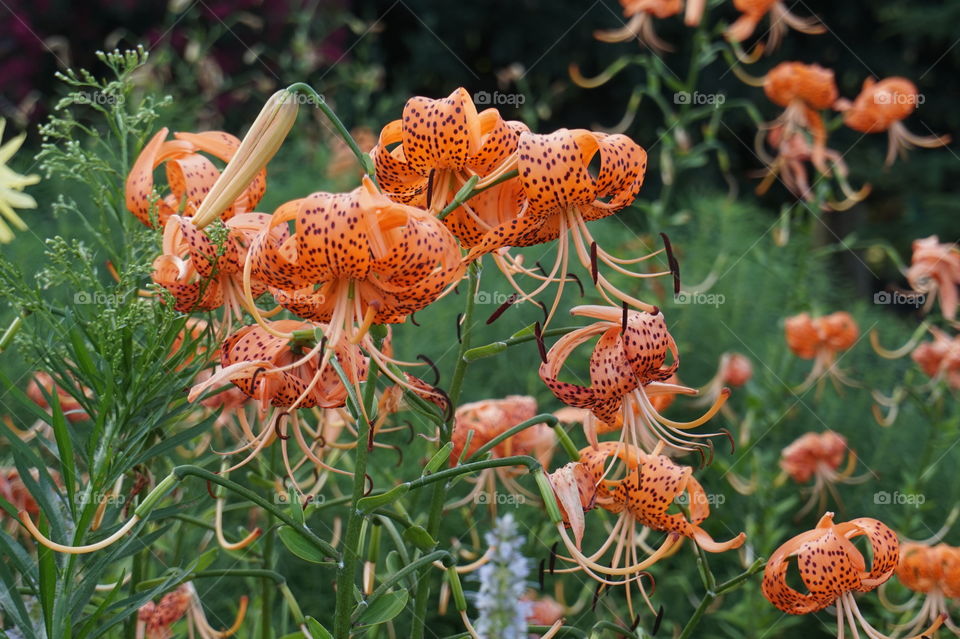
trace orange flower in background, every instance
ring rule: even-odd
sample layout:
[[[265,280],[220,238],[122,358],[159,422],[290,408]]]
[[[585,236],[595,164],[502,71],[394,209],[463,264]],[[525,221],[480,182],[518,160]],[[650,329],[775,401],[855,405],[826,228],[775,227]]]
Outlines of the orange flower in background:
[[[804,484],[813,479],[814,483],[809,500],[797,514],[797,518],[804,516],[817,502],[820,510],[824,509],[828,491],[839,504],[840,499],[835,487],[836,483],[854,484],[869,480],[869,473],[858,477],[852,476],[857,460],[857,455],[848,445],[846,438],[836,432],[828,430],[821,433],[810,432],[803,435],[782,450],[779,464],[782,470],[798,484]],[[846,467],[843,471],[838,470],[846,458]]]
[[[45,410],[50,411],[50,405],[47,398],[55,393],[61,410],[66,418],[71,422],[86,421],[89,417],[78,400],[55,382],[51,375],[43,371],[35,371],[26,390],[26,394],[32,401]],[[93,393],[87,388],[78,385],[78,390],[82,392],[89,399]]]
[[[650,455],[635,446],[614,442],[603,442],[597,447],[588,447],[580,450],[579,473],[590,478],[594,493],[585,499],[583,482],[571,468],[574,479],[565,481],[550,480],[559,504],[573,530],[576,541],[570,539],[563,524],[558,524],[558,530],[570,556],[557,555],[559,559],[576,566],[554,572],[569,572],[581,570],[607,586],[627,585],[626,596],[631,615],[633,611],[629,584],[637,582],[647,606],[653,608],[642,585],[642,571],[671,553],[680,538],[688,537],[707,552],[722,552],[740,547],[747,539],[743,532],[727,542],[717,542],[700,526],[710,514],[709,499],[689,467],[677,465],[666,456],[659,454],[662,444]],[[583,524],[582,512],[576,513],[577,507],[586,502],[618,515],[617,521],[599,550],[588,555],[582,552]],[[646,545],[645,539],[651,530],[669,533],[660,547],[655,550]],[[689,513],[671,512],[676,503],[685,504]],[[613,548],[609,567],[604,565],[599,560]],[[637,548],[647,549],[649,556],[640,559]],[[644,530],[638,532],[637,524]]]
[[[948,320],[955,320],[960,301],[960,250],[956,243],[940,243],[937,235],[915,240],[912,245],[912,255],[911,264],[905,273],[912,289],[927,296],[924,307],[928,311],[932,307],[934,298],[938,297],[942,314]]]
[[[708,411],[700,418],[691,422],[677,422],[664,417],[651,402],[653,398],[667,394],[697,395],[695,389],[667,382],[680,366],[677,347],[667,328],[663,315],[595,306],[580,306],[571,310],[572,315],[590,317],[601,321],[565,334],[549,351],[540,369],[540,377],[555,396],[569,406],[589,410],[591,415],[584,419],[584,431],[592,445],[598,444],[598,434],[621,430],[621,440],[631,445],[651,448],[661,441],[676,449],[690,451],[707,446],[695,440],[719,435],[720,433],[692,434],[685,432],[706,422],[713,417],[727,399],[729,391],[722,391]],[[559,377],[567,359],[577,347],[597,339],[590,361],[590,387],[562,381]],[[668,354],[673,361],[667,364]]]
[[[933,340],[918,344],[911,353],[911,357],[920,367],[927,376],[936,381],[945,380],[948,386],[953,389],[960,389],[960,334],[951,337],[941,330],[936,328],[930,328]]]
[[[947,145],[950,140],[950,136],[920,136],[910,133],[902,122],[916,110],[922,99],[915,85],[908,79],[901,77],[892,77],[877,81],[869,77],[865,80],[860,93],[852,104],[845,101],[838,105],[844,112],[844,122],[848,127],[863,133],[877,133],[888,132],[889,138],[886,166],[892,165],[898,154],[902,156],[912,147],[934,148]]]
[[[814,529],[797,535],[779,547],[768,560],[762,582],[762,594],[776,607],[785,613],[797,615],[813,613],[835,604],[838,626],[838,637],[843,637],[848,622],[854,635],[858,636],[858,626],[872,639],[888,639],[884,635],[871,626],[859,611],[853,592],[869,592],[889,579],[897,568],[900,546],[896,534],[884,524],[876,519],[864,517],[841,523],[833,523],[833,512],[826,512]],[[863,553],[850,540],[861,536],[866,537],[870,544],[872,560],[868,570]],[[787,572],[794,566],[808,592],[804,593],[789,586]],[[923,635],[928,636],[943,623],[939,618]]]
[[[503,399],[474,402],[461,405],[456,409],[452,439],[454,446],[450,457],[451,465],[455,465],[462,455],[466,458],[493,439],[513,427],[534,417],[537,413],[536,399],[528,396],[508,396]],[[533,455],[545,466],[549,464],[555,439],[552,428],[542,422],[526,429],[499,443],[492,449],[495,457],[506,457],[516,455]],[[470,431],[473,435],[465,453],[464,448]]]
[[[461,405],[456,410],[452,435],[453,448],[450,457],[451,466],[458,464],[461,459],[467,459],[492,440],[517,425],[533,418],[537,413],[536,399],[528,396],[509,396],[502,399],[478,401]],[[476,504],[487,503],[495,512],[498,498],[496,484],[498,479],[512,495],[536,501],[538,497],[521,486],[515,479],[518,472],[515,468],[499,467],[483,470],[473,478],[467,479],[476,486],[464,497],[446,507],[451,508],[470,503]],[[552,428],[543,422],[523,430],[495,445],[491,451],[494,457],[508,457],[518,455],[529,455],[535,457],[544,466],[548,466],[556,443],[556,437]]]
[[[237,633],[242,626],[248,603],[248,597],[244,595],[240,599],[235,622],[228,629],[220,631],[214,629],[207,620],[197,592],[191,581],[163,596],[159,602],[149,601],[141,606],[137,614],[136,635],[137,639],[170,639],[174,636],[172,626],[186,616],[190,637],[196,632],[201,639],[224,639]]]
[[[769,36],[766,46],[767,51],[773,51],[782,40],[788,28],[807,34],[823,34],[826,30],[819,20],[813,17],[802,18],[793,14],[788,10],[786,3],[781,0],[734,0],[733,5],[742,15],[726,29],[725,37],[732,42],[742,42],[753,34],[761,20],[769,14],[770,18]]]
[[[781,122],[770,127],[764,140],[762,129],[759,133],[755,147],[758,156],[767,166],[763,179],[756,188],[757,195],[764,195],[779,176],[785,187],[797,197],[809,202],[814,201],[816,196],[808,171],[807,164],[813,162],[814,150],[809,133],[801,128],[789,128]],[[870,185],[864,185],[859,191],[854,191],[847,179],[849,171],[841,153],[833,149],[823,148],[820,152],[825,163],[836,178],[845,199],[838,202],[828,201],[825,207],[831,210],[845,210],[866,198],[871,190]],[[767,152],[764,143],[777,151],[775,156],[770,156]]]
[[[896,570],[896,575],[901,584],[913,592],[924,595],[924,602],[915,617],[897,626],[897,630],[908,634],[915,633],[925,625],[936,624],[938,619],[942,619],[945,626],[955,635],[960,635],[960,628],[953,621],[949,613],[948,599],[960,599],[960,549],[942,543],[935,545],[913,542],[905,542],[901,545],[899,565]],[[900,611],[910,603],[898,608]]]
[[[827,153],[826,144],[827,132],[819,112],[832,107],[837,100],[838,94],[833,71],[814,64],[805,64],[797,62],[782,62],[766,73],[763,84],[765,94],[773,103],[785,108],[784,112],[773,125],[783,125],[781,139],[793,144],[793,136],[799,132],[811,138],[811,160],[820,173],[829,174],[826,158]]]
[[[598,40],[611,43],[624,41],[635,38],[652,50],[659,51],[671,51],[672,47],[657,36],[654,29],[654,19],[664,19],[679,14],[683,7],[683,0],[620,0],[624,16],[629,18],[629,22],[619,29],[607,31],[594,31],[594,37]],[[699,21],[700,17],[697,13],[703,14],[703,3],[692,2],[693,7],[688,11],[688,20],[694,21],[690,26],[695,26]]]
[[[318,193],[284,204],[271,217],[270,222],[252,241],[244,271],[244,285],[248,306],[252,306],[251,291],[246,290],[248,279],[266,283],[279,304],[301,318],[328,324],[325,336],[332,347],[344,339],[364,345],[365,350],[380,361],[385,374],[389,375],[386,356],[377,350],[367,332],[372,324],[405,322],[406,316],[433,303],[461,279],[464,267],[456,240],[440,221],[422,210],[394,202],[378,192],[371,181],[366,179],[363,186],[344,194]],[[290,221],[294,223],[295,231],[280,240],[274,229],[285,228]],[[263,326],[259,313],[253,314]],[[395,382],[407,386],[399,377]]]
[[[237,138],[225,132],[211,131],[197,133],[175,132],[173,140],[167,141],[168,129],[163,127],[144,147],[134,164],[126,180],[125,193],[127,207],[144,225],[151,226],[151,198],[154,187],[153,172],[163,164],[165,168],[169,192],[156,202],[159,224],[164,225],[169,216],[175,214],[191,217],[220,175],[220,170],[204,153],[228,163],[241,143]],[[224,220],[238,213],[252,212],[264,194],[266,186],[266,169],[260,171],[232,205],[220,215]]]
[[[786,339],[790,349],[801,359],[814,359],[814,366],[807,378],[800,386],[801,390],[807,388],[823,376],[829,376],[836,386],[837,382],[850,386],[855,385],[836,365],[837,355],[851,348],[859,339],[859,329],[853,316],[843,310],[821,317],[812,317],[805,312],[789,318],[785,322]]]
[[[520,133],[528,130],[524,123],[503,120],[497,110],[492,108],[479,113],[469,93],[464,88],[457,88],[448,98],[436,99],[415,96],[407,101],[401,119],[388,123],[381,132],[378,143],[371,152],[379,185],[388,197],[398,202],[424,208],[434,215],[447,206],[466,181],[475,175],[482,179],[476,185],[481,188],[516,167],[517,142]],[[468,243],[483,234],[472,227],[485,223],[470,212],[461,209],[448,224],[459,237],[463,236]]]

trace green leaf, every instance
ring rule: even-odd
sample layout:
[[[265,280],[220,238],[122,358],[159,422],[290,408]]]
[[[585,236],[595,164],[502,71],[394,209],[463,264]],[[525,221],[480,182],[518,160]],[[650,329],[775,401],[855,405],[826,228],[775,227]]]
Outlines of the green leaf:
[[[278,536],[285,547],[293,554],[306,561],[319,564],[331,564],[330,557],[326,556],[316,548],[309,543],[299,534],[289,526],[281,526],[278,530]]]
[[[429,551],[436,547],[438,542],[421,526],[417,525],[412,525],[404,530],[402,535],[404,539],[414,544],[419,549],[425,551]]]
[[[314,639],[334,639],[332,634],[322,625],[316,620],[310,616],[306,616],[305,621],[307,628]]]
[[[396,486],[388,491],[381,494],[368,496],[360,499],[357,503],[357,507],[360,511],[369,512],[377,508],[391,503],[399,499],[409,491],[409,484],[404,483]]]
[[[357,624],[361,626],[372,626],[384,623],[391,620],[402,612],[405,608],[409,598],[409,593],[405,590],[398,590],[384,595],[375,600],[373,604],[364,610],[358,618]]]

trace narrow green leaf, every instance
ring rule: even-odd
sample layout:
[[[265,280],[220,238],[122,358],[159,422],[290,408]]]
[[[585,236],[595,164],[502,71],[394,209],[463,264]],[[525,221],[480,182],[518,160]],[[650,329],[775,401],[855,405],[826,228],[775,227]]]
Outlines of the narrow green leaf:
[[[401,613],[405,608],[409,598],[409,593],[405,590],[398,590],[384,595],[379,598],[371,605],[362,612],[357,621],[358,626],[374,626],[389,621]]]

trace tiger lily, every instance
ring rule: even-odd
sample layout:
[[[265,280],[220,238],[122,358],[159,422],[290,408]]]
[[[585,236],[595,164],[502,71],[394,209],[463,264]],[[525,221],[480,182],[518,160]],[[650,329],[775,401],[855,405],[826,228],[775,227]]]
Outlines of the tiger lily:
[[[912,350],[911,357],[930,379],[932,383],[943,379],[951,389],[960,389],[960,335],[950,336],[938,328],[931,327],[930,331],[934,340],[921,343]]]
[[[634,446],[615,442],[603,442],[597,447],[587,447],[581,450],[578,471],[569,470],[559,477],[551,476],[551,483],[562,513],[574,529],[575,541],[569,537],[564,522],[556,526],[570,556],[558,555],[559,559],[576,566],[553,571],[560,573],[582,571],[606,586],[627,586],[627,604],[633,617],[633,609],[629,584],[637,582],[647,606],[653,608],[642,586],[643,571],[671,553],[681,538],[687,537],[707,552],[717,553],[741,547],[747,537],[742,532],[728,542],[716,542],[700,525],[709,515],[710,510],[706,494],[689,467],[678,465],[661,453],[662,443],[649,454]],[[619,516],[604,544],[588,556],[582,550],[583,513],[576,510],[582,504],[599,507]],[[645,547],[646,530],[637,531],[638,524],[641,528],[669,533],[661,546],[641,560],[637,549]],[[676,500],[689,505],[689,513],[669,513]],[[609,567],[599,562],[612,548],[613,552]]]
[[[934,148],[947,145],[950,141],[950,136],[919,136],[909,132],[902,121],[914,112],[922,100],[916,87],[910,80],[902,77],[891,77],[879,81],[869,78],[865,80],[860,93],[852,104],[843,100],[837,104],[838,108],[844,111],[843,119],[846,125],[855,130],[866,134],[888,132],[889,141],[885,164],[889,166],[893,164],[898,154],[902,156],[912,147]]]
[[[427,306],[445,294],[461,279],[464,269],[456,239],[438,219],[422,210],[392,201],[378,191],[368,178],[362,186],[346,194],[317,193],[282,205],[271,217],[269,222],[251,242],[243,270],[243,283],[248,309],[266,333],[289,340],[294,335],[267,323],[253,304],[252,281],[267,283],[277,302],[302,319],[325,323],[324,335],[328,346],[335,347],[345,340],[363,346],[365,352],[377,361],[385,375],[406,389],[411,384],[391,371],[389,364],[397,362],[378,349],[368,331],[370,325],[402,323],[408,315]],[[290,222],[295,223],[293,234],[276,233]]]
[[[941,543],[936,545],[913,542],[905,542],[901,544],[900,560],[895,573],[898,580],[903,586],[915,593],[911,600],[901,605],[895,606],[884,603],[887,608],[900,612],[910,609],[919,598],[923,597],[924,603],[913,618],[896,626],[896,631],[902,631],[908,634],[915,633],[927,624],[936,624],[938,619],[942,619],[944,625],[955,635],[960,635],[960,626],[956,625],[949,613],[948,600],[960,600],[960,548]]]
[[[763,78],[763,88],[766,95],[773,103],[784,108],[784,112],[768,128],[782,127],[780,140],[788,144],[793,143],[795,134],[800,133],[811,140],[810,158],[815,168],[823,175],[829,175],[826,143],[827,131],[819,112],[832,107],[837,100],[838,94],[833,71],[816,65],[809,65],[797,62],[783,62],[771,69]]]
[[[464,88],[457,88],[448,98],[434,99],[418,96],[408,100],[403,109],[402,119],[392,121],[382,129],[377,144],[370,153],[374,163],[378,183],[388,197],[398,202],[426,209],[436,215],[449,204],[459,189],[474,175],[480,178],[474,188],[483,188],[516,168],[518,136],[528,128],[521,122],[504,120],[496,109],[487,109],[479,113],[469,93]],[[499,209],[495,205],[501,189],[496,188],[480,200],[473,199],[445,218],[446,225],[469,247],[477,242],[490,224],[499,224]]]
[[[814,148],[811,144],[809,133],[802,128],[789,129],[785,124],[774,123],[767,131],[765,138],[762,128],[758,133],[755,147],[758,156],[767,166],[763,179],[756,189],[757,194],[764,195],[777,178],[781,179],[785,187],[797,197],[809,202],[814,201],[816,195],[808,175],[807,164],[813,160]],[[845,198],[840,201],[828,201],[822,206],[829,210],[845,210],[866,198],[872,189],[869,184],[854,192],[848,181],[849,170],[839,151],[824,147],[820,152],[824,162],[830,170],[829,176],[834,176]],[[764,142],[777,151],[774,157],[767,153]]]
[[[869,592],[888,580],[897,568],[900,552],[900,545],[895,532],[876,519],[864,517],[841,523],[833,523],[833,512],[826,512],[814,529],[797,535],[779,547],[771,556],[766,565],[761,587],[763,595],[776,607],[786,613],[796,615],[814,613],[834,604],[836,609],[838,638],[842,639],[847,623],[856,637],[861,629],[871,639],[889,639],[865,619],[858,608],[852,592]],[[868,571],[864,556],[850,540],[862,536],[868,538],[872,552],[872,560]],[[799,592],[789,585],[787,574],[790,567],[795,565],[808,592]],[[928,637],[942,625],[942,617],[923,633],[912,638]]]
[[[152,280],[173,295],[175,309],[182,312],[198,310],[214,310],[225,305],[228,331],[233,318],[240,319],[251,302],[244,295],[242,273],[247,247],[255,234],[268,224],[270,217],[260,213],[236,214],[224,223],[225,233],[221,246],[205,231],[197,228],[189,218],[174,214],[168,216],[164,225],[162,252],[153,262]],[[252,298],[260,297],[268,288],[259,282],[251,282]],[[286,229],[274,228],[271,233],[279,240]]]
[[[714,416],[729,396],[729,390],[723,389],[705,415],[691,422],[677,422],[664,417],[653,404],[652,399],[665,394],[697,395],[697,389],[666,382],[679,368],[678,348],[666,327],[663,315],[596,306],[580,306],[571,310],[571,314],[600,320],[592,325],[572,331],[561,337],[547,353],[546,360],[540,367],[540,376],[556,397],[569,406],[590,410],[593,418],[584,419],[584,429],[588,440],[595,448],[598,444],[598,434],[619,430],[621,440],[633,446],[646,446],[649,450],[659,442],[684,451],[698,450],[706,445],[694,440],[717,436],[722,433],[692,434],[685,431],[705,423]],[[583,386],[561,381],[559,375],[568,357],[576,347],[598,338],[590,362],[591,386]],[[668,353],[672,358],[672,363],[666,364]]]
[[[836,364],[838,353],[848,350],[858,341],[859,329],[852,315],[842,310],[822,317],[812,317],[805,312],[789,318],[785,321],[785,333],[788,346],[793,353],[803,359],[814,359],[814,365],[810,373],[798,389],[804,391],[827,374],[836,387],[838,382],[850,386],[856,386]]]
[[[800,17],[791,13],[782,0],[734,0],[733,5],[742,14],[725,32],[725,37],[732,42],[738,43],[744,41],[753,34],[761,20],[769,14],[770,20],[769,37],[766,44],[767,51],[772,51],[778,47],[788,28],[807,34],[821,34],[826,32],[826,28],[814,17]]]
[[[456,465],[461,459],[467,459],[493,439],[515,426],[534,417],[537,413],[536,399],[528,396],[507,396],[506,398],[486,400],[461,405],[455,412],[452,436],[453,447],[450,457],[450,465]],[[549,465],[556,439],[553,429],[543,422],[525,429],[495,445],[492,450],[493,457],[507,457],[515,455],[533,455],[545,467]],[[496,479],[500,480],[509,492],[534,500],[537,496],[524,489],[515,479],[514,469],[499,467],[481,471],[472,481],[476,485],[466,496],[447,506],[451,508],[470,503],[487,503],[495,513],[496,503]]]
[[[240,141],[231,134],[219,131],[209,131],[197,133],[175,132],[173,140],[166,140],[169,130],[163,127],[149,141],[138,156],[126,180],[125,187],[126,206],[145,226],[153,226],[155,222],[151,217],[154,186],[154,172],[159,166],[164,165],[169,192],[156,201],[157,222],[163,227],[170,215],[179,214],[188,217],[195,213],[222,173],[207,155],[227,163],[237,151]],[[266,171],[262,168],[246,183],[245,187],[221,213],[221,219],[230,219],[234,214],[252,212],[264,194],[266,187]]]
[[[207,620],[198,594],[192,582],[188,582],[163,596],[159,602],[148,601],[139,608],[137,616],[136,631],[136,639],[171,639],[173,635],[172,626],[186,616],[190,636],[194,637],[194,631],[202,639],[224,639],[237,633],[242,626],[249,600],[246,595],[240,597],[236,618],[233,624],[227,629],[220,631],[214,629]]]
[[[911,264],[905,274],[912,289],[928,296],[924,306],[927,311],[931,308],[935,297],[939,298],[941,311],[945,319],[952,321],[956,318],[957,309],[960,304],[960,250],[956,243],[940,243],[938,236],[935,235],[913,241]]]
[[[594,31],[594,37],[599,41],[611,43],[620,42],[636,38],[649,48],[655,51],[672,51],[672,47],[658,37],[654,29],[653,22],[654,18],[663,19],[679,14],[683,7],[683,0],[620,0],[623,10],[624,16],[630,19],[622,28],[608,31]],[[698,9],[702,15],[703,3],[690,2],[687,20],[689,26],[694,26],[699,22]]]
[[[814,478],[814,483],[809,500],[797,514],[798,520],[813,508],[814,503],[818,503],[821,511],[825,505],[828,491],[838,503],[841,501],[834,485],[838,483],[853,484],[865,482],[871,476],[867,474],[856,477],[852,476],[857,460],[857,455],[848,445],[845,437],[833,431],[828,430],[821,433],[807,432],[781,451],[780,466],[784,473],[798,484],[804,484]],[[844,470],[838,471],[845,458],[847,462]]]
[[[247,396],[259,402],[262,414],[270,407],[275,408],[259,433],[255,434],[243,410],[236,413],[245,441],[243,446],[224,454],[229,455],[249,451],[243,460],[225,471],[229,472],[246,464],[276,438],[280,438],[283,459],[289,475],[295,486],[294,474],[287,452],[287,436],[282,433],[283,417],[289,417],[289,428],[305,457],[318,466],[328,470],[334,470],[315,453],[313,444],[304,437],[303,430],[309,428],[301,422],[296,408],[336,408],[346,405],[347,391],[333,367],[327,365],[330,357],[335,354],[351,384],[357,384],[367,376],[367,361],[357,346],[344,342],[334,347],[322,341],[306,352],[299,351],[288,339],[274,335],[257,324],[241,328],[226,339],[220,349],[220,366],[206,379],[196,384],[189,392],[188,399],[194,402],[207,391],[230,382]],[[314,330],[312,323],[295,320],[277,320],[270,325],[276,333]]]
[[[554,282],[560,282],[550,316],[557,307],[567,275],[569,256],[569,240],[572,236],[578,259],[591,276],[597,289],[606,301],[614,305],[623,302],[651,313],[654,307],[617,289],[598,269],[601,264],[623,275],[639,278],[658,277],[672,272],[644,273],[631,271],[625,266],[650,259],[662,251],[631,259],[616,258],[598,247],[585,223],[612,215],[630,204],[640,190],[646,170],[646,151],[629,138],[621,134],[609,135],[580,129],[574,130],[561,129],[550,134],[521,133],[518,145],[518,184],[522,192],[522,205],[516,216],[488,231],[480,243],[473,247],[466,259],[471,260],[491,251],[498,266],[524,301],[529,300]],[[521,262],[497,251],[504,247],[525,247],[558,240],[557,258],[549,273],[539,274],[522,266]],[[525,293],[512,276],[515,271],[543,281],[535,290]],[[588,167],[598,154],[601,166],[595,178]]]

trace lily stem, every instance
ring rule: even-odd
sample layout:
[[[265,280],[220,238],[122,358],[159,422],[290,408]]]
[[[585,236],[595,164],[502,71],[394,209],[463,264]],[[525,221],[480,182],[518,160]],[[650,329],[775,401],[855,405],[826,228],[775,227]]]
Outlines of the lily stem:
[[[361,400],[354,392],[353,387],[342,373],[339,363],[334,359],[333,363],[357,409],[357,444],[354,448],[354,466],[353,485],[350,510],[343,542],[343,551],[338,566],[336,581],[336,598],[334,628],[334,638],[339,639],[349,639],[357,569],[360,556],[359,544],[365,515],[358,507],[358,502],[363,498],[365,493],[369,450],[367,443],[371,427],[368,417],[371,413],[373,394],[379,371],[377,364],[371,361],[363,400],[371,405],[360,404]]]
[[[475,301],[479,286],[482,267],[481,260],[477,260],[468,267],[468,283],[461,330],[461,339],[456,363],[448,393],[451,404],[448,423],[441,429],[438,447],[443,447],[451,439],[453,427],[453,417],[462,389],[464,377],[469,363],[465,355],[470,348]],[[417,579],[415,595],[413,620],[411,630],[411,639],[423,639],[430,586],[429,575],[430,570],[428,566],[420,569]],[[436,481],[431,496],[426,530],[432,538],[436,539],[439,531],[446,491],[446,482],[437,480],[445,475],[444,471],[410,483],[412,488],[423,480]]]

